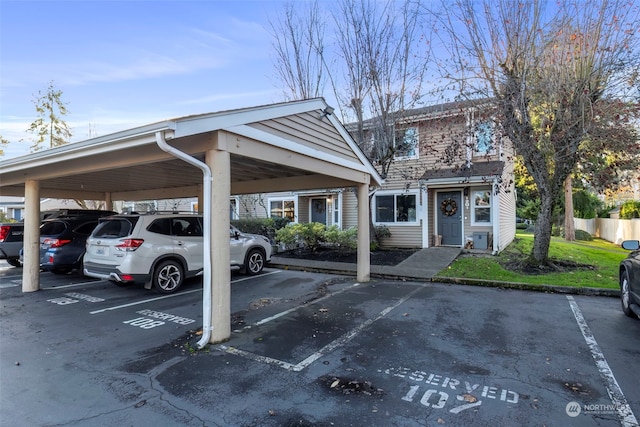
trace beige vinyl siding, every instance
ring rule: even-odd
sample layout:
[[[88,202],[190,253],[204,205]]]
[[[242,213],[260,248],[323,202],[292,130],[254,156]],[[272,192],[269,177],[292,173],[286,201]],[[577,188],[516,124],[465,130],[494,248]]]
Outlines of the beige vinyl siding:
[[[267,194],[248,194],[246,195],[238,195],[238,209],[240,218],[268,218]]]
[[[298,217],[295,222],[304,223],[310,223],[309,197],[298,197],[298,199],[296,200],[298,212]]]
[[[392,236],[384,239],[381,244],[382,247],[418,248],[422,246],[422,226],[399,226],[387,225],[387,226]]]
[[[267,132],[271,134],[293,140],[302,145],[335,155],[342,158],[352,161],[360,161],[353,151],[340,135],[333,125],[327,120],[319,120],[320,112],[317,114],[307,113],[298,115],[285,117],[252,124],[250,126],[259,130]],[[317,132],[317,134],[309,131]]]
[[[356,196],[354,192],[347,188],[343,193],[342,202],[342,229],[345,230],[353,227],[357,227],[357,211],[358,201]]]
[[[513,181],[513,163],[507,162],[503,174],[502,183],[508,183],[500,188],[500,192],[498,196],[500,201],[499,217],[500,225],[500,234],[498,242],[498,251],[502,251],[514,240],[516,231],[515,225],[516,209],[515,187]],[[509,145],[507,148],[509,157],[513,155],[513,151]]]

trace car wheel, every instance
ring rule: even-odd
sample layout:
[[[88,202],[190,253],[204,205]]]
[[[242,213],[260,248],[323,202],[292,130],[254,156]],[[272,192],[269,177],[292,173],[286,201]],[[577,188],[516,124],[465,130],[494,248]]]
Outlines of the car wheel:
[[[14,258],[5,259],[7,260],[5,261],[10,265],[14,267],[21,267],[22,265],[19,260],[20,259]]]
[[[166,294],[175,292],[182,284],[184,278],[182,266],[177,261],[171,260],[167,260],[160,263],[156,268],[153,275],[153,284],[160,293]]]
[[[263,254],[260,250],[256,249],[252,249],[247,255],[245,265],[245,270],[248,275],[255,275],[259,273],[263,270],[265,263],[265,258]]]
[[[629,278],[628,273],[625,269],[620,276],[621,299],[621,303],[622,309],[625,314],[630,317],[636,317],[634,312],[631,310],[630,306],[631,302],[630,297],[631,299],[629,284]]]

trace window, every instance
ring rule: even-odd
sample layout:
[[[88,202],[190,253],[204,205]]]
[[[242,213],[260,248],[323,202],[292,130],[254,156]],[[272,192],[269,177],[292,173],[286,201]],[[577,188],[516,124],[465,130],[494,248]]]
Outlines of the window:
[[[269,201],[270,211],[270,217],[274,217],[287,218],[292,222],[294,222],[296,217],[295,206],[295,201],[292,199],[272,200]]]
[[[335,195],[332,200],[333,202],[333,213],[334,215],[333,220],[333,224],[340,226],[340,209],[339,196]]]
[[[395,157],[397,159],[417,159],[419,150],[418,145],[418,127],[410,127],[405,129],[397,130],[395,136],[395,146],[396,150]]]
[[[491,224],[491,192],[488,190],[481,191],[473,191],[473,204],[472,208],[473,218],[473,223],[479,225],[487,225]]]
[[[238,200],[237,198],[231,198],[230,201],[230,220],[237,220],[239,219]]]
[[[399,223],[416,222],[416,194],[397,194],[395,195],[376,195],[375,200],[375,222],[380,223]]]
[[[487,120],[477,124],[475,131],[475,144],[474,151],[476,155],[486,155],[495,153],[494,136],[494,124],[491,120]]]
[[[203,236],[203,231],[200,218],[195,216],[191,217],[174,218],[172,224],[172,234],[176,236],[195,236],[199,237]]]

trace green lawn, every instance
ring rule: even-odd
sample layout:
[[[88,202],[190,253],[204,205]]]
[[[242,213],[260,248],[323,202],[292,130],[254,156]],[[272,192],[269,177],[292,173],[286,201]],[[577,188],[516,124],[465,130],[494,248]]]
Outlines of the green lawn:
[[[618,269],[620,261],[625,258],[629,252],[607,241],[601,240],[568,242],[561,238],[552,237],[549,255],[552,260],[572,262],[593,266],[589,269],[574,269],[570,271],[539,274],[527,274],[505,268],[508,264],[525,259],[531,252],[533,244],[533,235],[518,232],[515,241],[510,245],[498,256],[476,255],[467,255],[460,257],[449,267],[438,274],[442,277],[450,277],[468,279],[479,279],[532,284],[569,286],[573,287],[618,288]]]

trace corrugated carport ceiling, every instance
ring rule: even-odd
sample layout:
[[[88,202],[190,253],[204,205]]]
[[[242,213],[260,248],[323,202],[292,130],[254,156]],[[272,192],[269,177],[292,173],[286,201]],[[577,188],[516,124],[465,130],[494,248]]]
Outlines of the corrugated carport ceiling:
[[[42,189],[69,190],[80,190],[102,192],[117,192],[137,191],[166,188],[190,187],[202,184],[203,176],[202,172],[197,168],[177,159],[167,161],[117,168],[106,171],[99,171],[43,180],[41,184]],[[258,180],[265,180],[310,175],[310,172],[284,165],[267,162],[235,155],[231,155],[231,182],[244,182]],[[204,156],[196,156],[199,160],[204,161]]]

